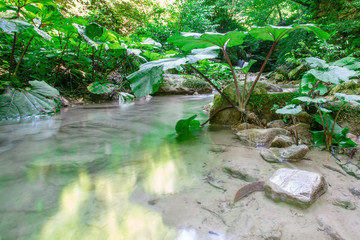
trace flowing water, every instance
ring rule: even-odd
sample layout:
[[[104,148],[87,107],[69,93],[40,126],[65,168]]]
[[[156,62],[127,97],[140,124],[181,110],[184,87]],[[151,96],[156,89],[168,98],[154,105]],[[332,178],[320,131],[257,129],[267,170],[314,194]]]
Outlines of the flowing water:
[[[208,153],[211,142],[211,132],[206,128],[195,136],[196,140],[176,141],[174,125],[179,119],[187,118],[196,113],[202,122],[206,117],[201,108],[211,100],[212,95],[192,96],[154,97],[150,101],[138,100],[134,103],[124,105],[110,104],[85,105],[80,107],[65,109],[55,116],[29,120],[23,120],[19,123],[0,122],[0,239],[38,239],[42,240],[61,239],[174,239],[179,235],[178,230],[164,224],[161,214],[138,204],[134,200],[133,193],[140,189],[154,198],[150,202],[162,196],[183,191],[202,182],[201,170],[204,162],[209,162],[213,160]]]

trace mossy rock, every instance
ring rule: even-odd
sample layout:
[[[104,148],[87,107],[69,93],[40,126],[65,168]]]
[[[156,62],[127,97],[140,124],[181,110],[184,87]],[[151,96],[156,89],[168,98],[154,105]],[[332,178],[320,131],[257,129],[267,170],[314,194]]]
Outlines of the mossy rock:
[[[265,119],[268,121],[276,120],[281,118],[281,116],[275,113],[272,109],[274,104],[281,106],[285,106],[287,102],[298,96],[298,92],[288,92],[268,93],[265,88],[272,84],[264,82],[258,82],[248,103],[247,110],[254,112],[260,119]],[[212,118],[211,123],[216,124],[230,125],[236,123],[240,118],[240,113],[234,109],[230,108],[219,112],[216,116]],[[229,105],[229,103],[220,95],[216,95],[214,99],[214,104],[211,110],[210,115],[211,115],[217,110],[222,107]],[[235,85],[233,82],[224,89],[224,93],[234,104],[238,104],[236,96]],[[241,93],[242,93],[243,85],[242,82],[239,87]],[[252,85],[247,84],[247,90]]]
[[[336,93],[342,93],[350,95],[360,95],[360,84],[353,81],[349,81],[351,82],[345,82],[335,87],[330,91],[329,95],[333,95]]]
[[[349,132],[354,134],[358,136],[360,135],[360,105],[358,105],[346,104],[342,109],[338,117],[337,123],[343,128],[347,127],[349,128]],[[326,107],[331,110],[334,118],[340,107],[342,104],[341,102],[337,102],[327,106]]]

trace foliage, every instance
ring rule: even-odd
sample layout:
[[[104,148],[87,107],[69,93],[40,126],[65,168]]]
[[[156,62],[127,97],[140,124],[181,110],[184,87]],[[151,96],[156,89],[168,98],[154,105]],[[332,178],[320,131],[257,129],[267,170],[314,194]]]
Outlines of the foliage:
[[[177,134],[179,138],[183,138],[188,136],[191,132],[192,131],[200,128],[200,123],[198,120],[194,120],[197,116],[196,114],[186,119],[182,119],[177,122],[175,128]]]
[[[13,88],[4,94],[0,96],[0,119],[12,119],[21,117],[30,116],[41,114],[55,113],[60,107],[58,103],[60,102],[59,97],[59,92],[44,82],[42,81],[30,81],[31,88],[29,88],[22,90],[15,89]]]

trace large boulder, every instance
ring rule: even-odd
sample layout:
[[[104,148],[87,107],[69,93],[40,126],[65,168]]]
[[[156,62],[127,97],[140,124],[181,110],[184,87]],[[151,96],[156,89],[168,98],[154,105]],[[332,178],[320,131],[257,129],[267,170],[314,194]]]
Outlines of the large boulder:
[[[272,109],[274,104],[278,105],[283,106],[292,99],[297,96],[297,93],[291,92],[279,92],[280,90],[276,85],[264,82],[258,82],[258,83],[254,90],[247,106],[247,110],[255,113],[260,119],[264,119],[268,122],[281,118],[281,116],[275,113]],[[239,121],[240,117],[240,113],[236,109],[229,108],[218,113],[211,119],[210,123],[213,124],[231,125]],[[216,95],[214,99],[214,104],[212,108],[210,113],[211,115],[221,108],[230,104],[220,95]],[[233,83],[227,86],[224,90],[224,94],[235,104],[239,104],[238,103],[236,95],[235,84]],[[239,85],[240,93],[242,93],[243,84],[242,81]],[[247,91],[250,88],[252,83],[251,82],[247,84]]]
[[[293,146],[282,148],[278,148],[274,147],[267,149],[262,149],[260,153],[260,154],[265,161],[272,162],[284,162],[282,161],[294,162],[302,160],[309,150],[309,148],[305,145],[291,145]]]
[[[314,202],[323,194],[327,191],[327,184],[323,176],[318,173],[300,170],[292,169],[281,168],[274,173],[264,184],[264,189],[266,196],[276,201],[282,201],[302,207],[308,207]]]
[[[177,95],[194,94],[195,92],[200,93],[211,93],[212,89],[210,85],[204,80],[191,75],[166,74],[163,74],[163,81],[158,90],[155,94],[162,95]]]
[[[236,133],[236,134],[241,142],[247,145],[257,147],[269,147],[271,144],[274,138],[279,135],[289,135],[289,133],[287,130],[279,128],[271,128],[267,129],[250,129],[242,130]]]
[[[353,81],[349,81],[351,82],[345,82],[335,87],[331,90],[329,94],[331,96],[336,94],[334,93],[342,93],[350,95],[360,95],[360,83]]]

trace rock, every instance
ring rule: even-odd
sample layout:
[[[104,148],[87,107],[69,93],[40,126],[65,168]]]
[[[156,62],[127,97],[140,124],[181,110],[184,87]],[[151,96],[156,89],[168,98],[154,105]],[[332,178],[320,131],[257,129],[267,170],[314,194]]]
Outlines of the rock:
[[[286,78],[283,74],[277,73],[273,76],[272,80],[276,82],[279,82],[286,81]]]
[[[292,138],[288,136],[284,136],[280,135],[281,136],[276,136],[272,142],[270,147],[275,148],[284,148],[289,147],[294,144],[293,138]]]
[[[209,103],[203,107],[203,112],[207,115],[209,116],[210,114],[211,109],[213,105],[213,103],[211,102]]]
[[[284,162],[282,161],[296,162],[302,160],[309,150],[309,148],[305,145],[292,145],[292,146],[284,148],[276,148],[262,149],[260,153],[260,154],[265,161],[272,162]]]
[[[311,115],[304,111],[300,112],[300,113],[296,115],[296,117],[299,121],[303,123],[310,124],[313,118]]]
[[[339,207],[349,210],[356,210],[356,206],[354,202],[352,202],[349,198],[345,198],[343,199],[338,199],[334,200],[332,204]]]
[[[241,123],[239,124],[233,128],[232,129],[236,131],[239,131],[249,129],[261,129],[263,128],[259,126],[254,124],[246,123]]]
[[[61,105],[63,107],[68,107],[70,104],[69,99],[68,101],[65,97],[61,96],[60,95]]]
[[[327,184],[323,176],[317,173],[313,172],[306,171],[293,169],[281,168],[274,173],[264,184],[264,189],[266,196],[276,201],[283,201],[288,203],[297,205],[301,207],[308,207],[314,202],[323,194],[327,191]]]
[[[289,80],[296,80],[300,79],[300,78],[302,74],[306,69],[305,65],[303,64],[300,65],[294,69],[292,70],[288,73]]]
[[[280,116],[270,109],[272,109],[274,104],[285,106],[286,102],[288,102],[294,98],[298,94],[293,92],[285,92],[267,93],[271,91],[276,91],[276,85],[272,85],[268,83],[258,82],[250,99],[247,106],[247,110],[256,114],[259,119],[266,119],[267,122],[275,120],[280,118]],[[237,110],[229,108],[220,112],[212,119],[211,119],[210,123],[215,124],[231,125],[239,121],[240,117],[240,113]],[[221,95],[217,95],[214,99],[214,104],[211,110],[211,115],[219,109],[225,106],[228,106],[229,104]],[[236,94],[235,88],[235,84],[230,84],[224,89],[224,93],[234,104],[238,104]],[[240,84],[239,88],[242,92],[243,85]],[[249,90],[251,82],[246,86]]]
[[[342,93],[350,95],[360,95],[360,83],[353,81],[348,81],[350,82],[345,82],[339,85],[338,85],[331,90],[329,94],[331,96],[335,95],[335,93]]]
[[[224,146],[215,145],[211,146],[210,151],[212,152],[219,153],[224,152],[228,149]]]
[[[320,217],[317,217],[316,219],[319,225],[319,229],[320,231],[324,231],[331,239],[336,240],[345,240],[340,234],[329,225],[325,223],[324,219]]]
[[[226,165],[223,167],[223,171],[229,175],[234,178],[237,178],[247,182],[254,182],[259,180],[259,168],[251,169],[243,167],[235,166],[230,163],[231,164]]]
[[[195,92],[200,93],[209,93],[213,92],[211,87],[205,80],[189,75],[167,74],[163,74],[163,81],[158,90],[155,94],[162,95],[171,95],[169,94],[177,95],[188,94],[193,95]]]
[[[302,123],[298,123],[298,124],[290,126],[285,129],[289,130],[292,134],[294,137],[295,135],[295,128],[297,132],[298,133],[299,143],[303,144],[310,145],[313,143],[313,139],[312,134],[310,131],[310,124]]]
[[[281,120],[276,120],[269,122],[267,125],[268,128],[283,128],[285,127],[285,123]]]
[[[298,145],[291,145],[293,146],[282,148],[272,147],[268,149],[262,149],[260,153],[260,154],[263,158],[265,160],[269,162],[284,162],[282,161],[296,162],[302,160],[306,154],[309,150],[309,149],[306,145],[302,145],[296,146]]]
[[[263,147],[269,147],[271,144],[274,138],[279,135],[289,135],[289,133],[287,130],[280,128],[272,128],[268,129],[252,129],[242,130],[238,132],[236,134],[242,143],[252,146],[259,147],[259,146]]]

